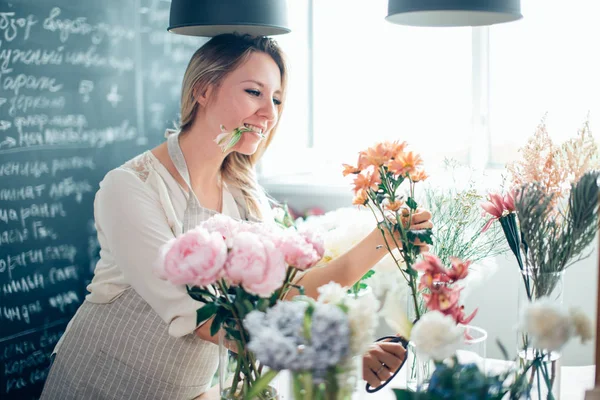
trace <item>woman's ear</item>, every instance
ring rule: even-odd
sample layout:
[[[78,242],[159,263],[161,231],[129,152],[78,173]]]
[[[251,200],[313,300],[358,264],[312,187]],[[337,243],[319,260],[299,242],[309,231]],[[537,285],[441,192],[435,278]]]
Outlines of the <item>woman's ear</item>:
[[[200,88],[198,85],[194,90],[194,97],[200,106],[205,107],[208,103],[211,95],[213,91],[213,85],[208,85],[208,86],[204,88]]]

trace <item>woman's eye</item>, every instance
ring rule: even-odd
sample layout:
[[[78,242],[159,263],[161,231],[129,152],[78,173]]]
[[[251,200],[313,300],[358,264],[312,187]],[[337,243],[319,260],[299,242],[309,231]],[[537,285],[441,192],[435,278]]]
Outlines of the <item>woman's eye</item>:
[[[246,92],[252,95],[257,97],[261,95],[260,91],[251,89],[247,89],[249,90],[246,90]]]
[[[273,99],[273,103],[278,106],[282,104],[281,100],[274,98]]]

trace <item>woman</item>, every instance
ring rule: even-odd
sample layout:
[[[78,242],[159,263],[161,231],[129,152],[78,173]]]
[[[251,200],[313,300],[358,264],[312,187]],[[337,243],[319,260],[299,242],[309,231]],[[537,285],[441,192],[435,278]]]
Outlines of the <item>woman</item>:
[[[272,39],[227,34],[214,37],[194,54],[185,73],[182,88],[180,130],[170,133],[166,142],[142,154],[106,175],[96,196],[94,210],[101,252],[88,295],[56,347],[56,355],[41,399],[190,399],[206,391],[217,366],[216,337],[211,337],[208,323],[196,327],[196,309],[201,305],[188,296],[184,287],[177,287],[156,277],[152,268],[158,257],[158,249],[169,240],[218,212],[248,220],[270,219],[266,197],[255,180],[254,166],[273,138],[285,99],[287,73],[282,53]],[[351,285],[386,254],[380,232],[375,228],[372,233],[348,253],[324,267],[307,272],[300,280],[309,296],[316,296],[318,287],[333,280],[344,286]],[[387,378],[403,358],[404,352],[399,344],[386,343],[373,346],[365,358],[365,377],[373,386]],[[248,128],[234,147],[224,152],[214,143],[222,124],[228,131],[240,127]],[[416,229],[431,227],[430,213],[422,212],[415,215]]]

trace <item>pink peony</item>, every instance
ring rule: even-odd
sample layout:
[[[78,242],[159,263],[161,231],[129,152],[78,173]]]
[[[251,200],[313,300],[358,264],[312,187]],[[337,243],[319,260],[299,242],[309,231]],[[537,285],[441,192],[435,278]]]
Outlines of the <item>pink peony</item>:
[[[267,238],[278,246],[281,240],[284,229],[275,224],[257,223],[252,223],[250,224],[246,224],[246,231],[251,232],[261,237]]]
[[[227,258],[227,247],[221,235],[217,233],[211,233],[202,228],[198,227],[183,234],[164,245],[161,250],[161,260],[156,271],[160,277],[175,284],[185,284],[204,287],[214,283],[224,275],[224,264]]]
[[[322,238],[316,234],[309,231],[298,232],[294,228],[290,228],[284,231],[279,246],[284,255],[287,264],[299,270],[305,270],[317,264],[323,256],[325,250]]]
[[[237,233],[245,230],[246,229],[245,225],[249,225],[241,221],[237,221],[230,217],[222,214],[217,214],[205,221],[200,224],[203,228],[210,232],[216,232],[221,234],[226,243],[227,247],[231,247],[232,242],[233,238]]]
[[[226,261],[225,270],[225,277],[229,284],[234,285],[240,285],[248,292],[263,297],[269,297],[272,293],[283,285],[286,271],[286,266],[282,254],[276,247],[272,241],[253,232],[240,232],[233,239],[232,246]]]

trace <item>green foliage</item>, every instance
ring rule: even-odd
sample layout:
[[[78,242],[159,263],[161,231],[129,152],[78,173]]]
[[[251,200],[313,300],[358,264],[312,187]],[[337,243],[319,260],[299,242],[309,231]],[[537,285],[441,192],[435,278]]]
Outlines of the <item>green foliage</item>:
[[[215,315],[218,309],[218,306],[214,303],[208,303],[204,305],[204,306],[197,309],[197,317],[196,321],[197,325],[199,325],[203,322]]]
[[[431,251],[439,257],[443,265],[450,265],[450,257],[455,257],[475,263],[484,259],[496,256],[505,252],[506,246],[501,229],[495,224],[483,234],[482,230],[486,223],[486,218],[482,216],[481,204],[485,198],[480,194],[472,174],[469,176],[466,184],[460,185],[456,182],[459,164],[451,160],[446,160],[444,168],[450,173],[452,181],[447,189],[427,185],[424,190],[423,207],[429,210],[432,214],[432,221],[434,225],[433,235],[435,239]]]
[[[529,299],[539,298],[552,292],[558,281],[558,276],[553,277],[551,273],[561,272],[577,262],[589,256],[590,253],[584,254],[584,250],[592,243],[598,228],[598,185],[599,171],[592,171],[583,175],[577,183],[572,185],[566,210],[555,205],[559,201],[554,193],[550,193],[539,183],[524,184],[517,189],[515,197],[515,209],[518,222],[509,219],[513,214],[500,218],[500,221],[521,269],[529,271],[533,279],[526,276],[524,279]],[[520,237],[520,247],[515,248]]]

